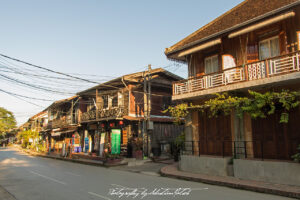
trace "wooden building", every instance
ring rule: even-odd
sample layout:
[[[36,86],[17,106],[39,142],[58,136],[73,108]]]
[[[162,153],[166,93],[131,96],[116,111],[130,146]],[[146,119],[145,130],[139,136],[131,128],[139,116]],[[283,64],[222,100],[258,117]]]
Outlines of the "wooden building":
[[[162,148],[167,149],[163,146],[170,143],[176,136],[180,134],[182,127],[178,127],[173,124],[173,119],[167,114],[161,112],[171,104],[172,82],[181,80],[181,78],[161,68],[155,69],[150,69],[147,71],[140,72],[122,76],[89,89],[78,93],[80,97],[80,110],[81,136],[82,134],[81,144],[85,152],[92,152],[102,156],[106,153],[126,156],[131,157],[142,157],[141,150],[144,150],[144,155],[150,155],[151,151],[156,156],[160,155]]]
[[[246,0],[169,48],[166,48],[165,53],[168,58],[188,64],[188,79],[173,83],[173,101],[179,101],[190,102],[194,104],[200,104],[209,99],[216,93],[225,92],[235,95],[246,95],[249,89],[260,92],[273,91],[280,91],[284,89],[299,91],[300,81],[300,64],[299,60],[300,40],[300,2],[296,0]],[[242,119],[238,118],[233,110],[230,116],[221,116],[214,118],[209,118],[206,113],[202,114],[194,110],[187,118],[187,124],[191,124],[186,130],[186,140],[191,142],[189,149],[195,155],[209,155],[215,158],[222,157],[229,157],[266,160],[270,159],[283,160],[291,160],[291,156],[297,152],[297,147],[300,143],[300,125],[299,121],[300,113],[300,108],[298,107],[290,113],[290,119],[287,124],[279,123],[279,114],[274,114],[264,119],[251,119],[248,115],[244,115]],[[235,159],[236,163],[241,161]],[[224,171],[223,175],[228,173]]]
[[[48,133],[48,137],[47,137],[50,149],[52,151],[66,155],[66,153],[70,153],[76,146],[74,143],[74,138],[79,136],[77,131],[78,127],[79,100],[79,96],[74,96],[69,98],[57,101],[56,101],[47,108],[48,114],[48,122],[44,130],[44,131]],[[79,144],[76,145],[79,146]]]

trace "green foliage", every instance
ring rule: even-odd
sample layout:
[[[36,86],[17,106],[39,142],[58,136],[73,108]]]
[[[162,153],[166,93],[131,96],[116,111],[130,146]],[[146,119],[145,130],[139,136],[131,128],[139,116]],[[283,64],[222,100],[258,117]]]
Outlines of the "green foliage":
[[[299,152],[292,156],[292,159],[296,162],[300,162],[300,144],[299,144],[297,149]]]
[[[226,93],[222,93],[224,94],[216,94],[217,97],[209,100],[204,103],[204,107],[202,108],[203,112],[205,108],[208,108],[210,112],[210,117],[214,117],[220,114],[222,114],[227,115],[231,113],[232,109],[234,109],[238,110],[238,113],[240,113],[240,106],[242,103],[243,102],[247,100],[247,98],[243,97],[234,97],[230,96]]]
[[[9,111],[2,107],[0,107],[0,135],[4,136],[7,132],[16,127],[16,121],[14,116],[12,112]]]
[[[288,123],[289,117],[289,111],[299,105],[298,97],[300,96],[299,92],[291,92],[287,90],[284,90],[280,92],[269,92],[263,93],[256,92],[249,90],[249,97],[244,97],[230,96],[226,93],[216,94],[216,97],[209,100],[200,105],[185,104],[180,104],[174,107],[170,107],[163,112],[170,112],[172,116],[176,119],[176,122],[180,122],[182,118],[186,117],[190,109],[196,109],[203,112],[205,111],[209,111],[209,117],[215,117],[221,114],[227,115],[231,113],[232,109],[236,111],[237,115],[241,117],[244,113],[248,113],[253,119],[260,118],[264,118],[275,113],[275,111],[281,112],[280,123]]]
[[[183,132],[178,136],[176,137],[174,143],[175,145],[178,149],[182,149],[184,144],[185,138],[185,133]]]
[[[42,145],[42,141],[39,140],[39,133],[37,131],[27,130],[28,131],[23,131],[19,132],[18,136],[18,140],[22,141],[22,147],[25,148],[36,149],[36,147],[41,147],[38,145]],[[30,142],[30,140],[31,138],[33,142]]]
[[[162,112],[164,113],[168,112],[175,118],[175,122],[177,123],[180,123],[182,120],[182,118],[185,118],[188,114],[189,113],[187,109],[188,109],[188,104],[183,103],[183,104],[176,105],[175,107],[169,106],[170,107]]]
[[[263,94],[257,92],[251,91],[249,91],[249,93],[252,97],[252,98],[246,101],[242,108],[243,111],[250,114],[252,118],[264,118],[268,115],[274,114],[276,110],[281,111],[281,114],[280,123],[288,123],[289,116],[288,111],[293,108],[297,107],[299,104],[299,100],[298,102],[297,98],[300,94],[296,92],[290,92],[286,90],[281,91],[283,92],[267,92]]]

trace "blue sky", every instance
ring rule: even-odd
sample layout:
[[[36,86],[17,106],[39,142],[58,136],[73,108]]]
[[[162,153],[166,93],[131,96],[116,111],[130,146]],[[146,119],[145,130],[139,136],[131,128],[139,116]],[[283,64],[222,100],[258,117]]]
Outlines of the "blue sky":
[[[114,77],[142,70],[150,63],[155,67],[163,67],[173,64],[164,56],[164,49],[174,44],[212,20],[241,2],[241,0],[212,0],[208,1],[192,0],[162,0],[145,1],[139,0],[113,0],[109,1],[95,0],[51,0],[46,1],[34,0],[0,1],[0,22],[1,26],[0,49],[1,53],[56,70],[67,73],[90,74],[98,75],[97,79]],[[16,113],[18,123],[22,123],[29,117],[43,108],[26,103],[6,94],[0,93],[0,105]],[[39,93],[4,81],[0,79],[0,88],[20,94],[39,98]],[[180,67],[169,67],[170,71],[186,77],[186,66]],[[50,103],[49,102],[31,101],[45,107]],[[47,95],[54,99],[60,99],[65,96]]]

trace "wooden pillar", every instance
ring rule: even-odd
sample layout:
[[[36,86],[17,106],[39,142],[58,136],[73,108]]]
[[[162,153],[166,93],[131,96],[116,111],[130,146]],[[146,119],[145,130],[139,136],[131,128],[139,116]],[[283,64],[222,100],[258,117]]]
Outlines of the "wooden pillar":
[[[193,154],[195,155],[199,155],[200,151],[199,140],[200,139],[199,136],[199,113],[196,109],[196,111],[192,111],[192,133],[193,149]]]
[[[252,129],[252,120],[250,115],[248,114],[244,114],[243,118],[244,124],[244,136],[246,143],[247,158],[254,158],[253,140]]]
[[[232,111],[230,115],[230,119],[231,125],[230,123],[231,129],[230,128],[231,132],[232,150],[232,154],[234,157],[235,148],[234,150],[235,146],[235,140],[236,142],[235,137],[236,133],[235,132],[235,127],[234,129],[235,125],[235,111]]]

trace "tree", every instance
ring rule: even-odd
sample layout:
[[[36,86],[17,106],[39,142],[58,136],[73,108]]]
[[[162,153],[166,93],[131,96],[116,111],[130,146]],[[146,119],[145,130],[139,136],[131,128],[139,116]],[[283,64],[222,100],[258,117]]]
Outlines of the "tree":
[[[2,137],[3,138],[7,132],[16,127],[16,121],[14,116],[12,112],[9,111],[2,107],[0,107],[0,137]]]

